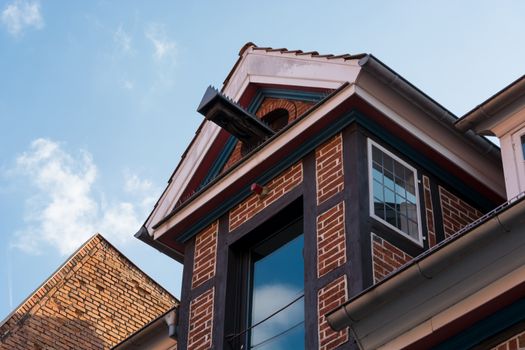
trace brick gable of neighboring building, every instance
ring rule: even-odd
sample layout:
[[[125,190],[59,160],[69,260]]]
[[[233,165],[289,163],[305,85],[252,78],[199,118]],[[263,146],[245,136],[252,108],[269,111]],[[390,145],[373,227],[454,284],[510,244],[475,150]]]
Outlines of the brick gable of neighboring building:
[[[176,299],[134,265],[99,234],[96,234],[80,248],[40,287],[7,318],[0,327],[0,349],[108,349],[117,344],[178,303]]]

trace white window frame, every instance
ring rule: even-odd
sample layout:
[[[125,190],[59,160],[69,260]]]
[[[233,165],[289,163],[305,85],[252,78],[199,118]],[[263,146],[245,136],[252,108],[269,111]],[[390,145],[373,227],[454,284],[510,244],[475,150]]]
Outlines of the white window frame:
[[[369,206],[370,216],[396,232],[420,246],[423,247],[422,221],[421,218],[421,210],[419,194],[419,183],[417,175],[417,170],[413,167],[388,150],[376,142],[369,138],[367,140],[368,164],[369,199]],[[415,188],[416,206],[416,214],[418,230],[418,239],[416,239],[375,214],[373,186],[373,177],[372,173],[373,169],[372,152],[372,145],[384,153],[388,155],[401,164],[413,172]]]

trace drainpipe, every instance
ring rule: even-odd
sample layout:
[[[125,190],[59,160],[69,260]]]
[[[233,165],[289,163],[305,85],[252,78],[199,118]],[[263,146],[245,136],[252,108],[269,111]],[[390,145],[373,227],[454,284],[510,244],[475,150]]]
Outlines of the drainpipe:
[[[166,314],[164,318],[168,326],[168,336],[173,339],[177,339],[177,333],[178,313],[178,307]]]

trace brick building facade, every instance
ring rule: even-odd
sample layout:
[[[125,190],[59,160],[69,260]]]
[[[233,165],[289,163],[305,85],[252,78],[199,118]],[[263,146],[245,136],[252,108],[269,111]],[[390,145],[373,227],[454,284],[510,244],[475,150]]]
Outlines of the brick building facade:
[[[335,320],[343,325],[337,328],[330,317],[341,308],[369,296],[368,291],[387,286],[415,262],[456,245],[458,233],[468,229],[505,201],[505,187],[499,149],[480,136],[462,134],[454,125],[455,117],[371,55],[321,55],[317,53],[258,47],[250,43],[243,48],[221,91],[207,90],[199,109],[206,119],[181,161],[163,194],[137,237],[184,264],[184,270],[178,328],[179,349],[243,349],[252,348],[365,349],[404,343],[402,347],[445,344],[450,337],[461,333],[473,324],[446,323],[442,333],[432,332],[416,339],[406,336],[418,321],[386,325],[382,336],[370,341],[352,322],[361,320]],[[400,295],[394,290],[385,301],[376,293],[378,309]],[[435,315],[445,310],[448,304],[444,302],[432,308]],[[388,316],[404,314],[405,309],[388,310]],[[406,310],[417,314],[419,304]],[[518,345],[520,337],[510,340]],[[376,320],[372,326],[384,326]]]
[[[96,234],[81,247],[41,286],[0,324],[0,349],[11,350],[22,349],[110,349],[160,315],[177,305],[178,301],[164,289],[141,271],[100,235]]]

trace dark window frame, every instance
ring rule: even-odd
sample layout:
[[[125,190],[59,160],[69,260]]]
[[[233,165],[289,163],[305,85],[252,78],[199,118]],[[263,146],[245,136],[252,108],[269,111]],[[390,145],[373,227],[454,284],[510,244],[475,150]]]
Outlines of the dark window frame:
[[[298,233],[289,233],[285,238],[279,237],[280,242],[272,252],[296,238],[304,234],[303,203],[301,196],[254,229],[249,231],[238,240],[230,245],[228,255],[228,273],[226,291],[225,339],[225,344],[228,349],[250,349],[250,336],[251,300],[251,295],[253,268],[253,249],[267,241],[273,240],[282,233],[293,226],[300,225],[301,229]],[[304,265],[303,277],[306,269]],[[271,232],[270,236],[266,232]]]

